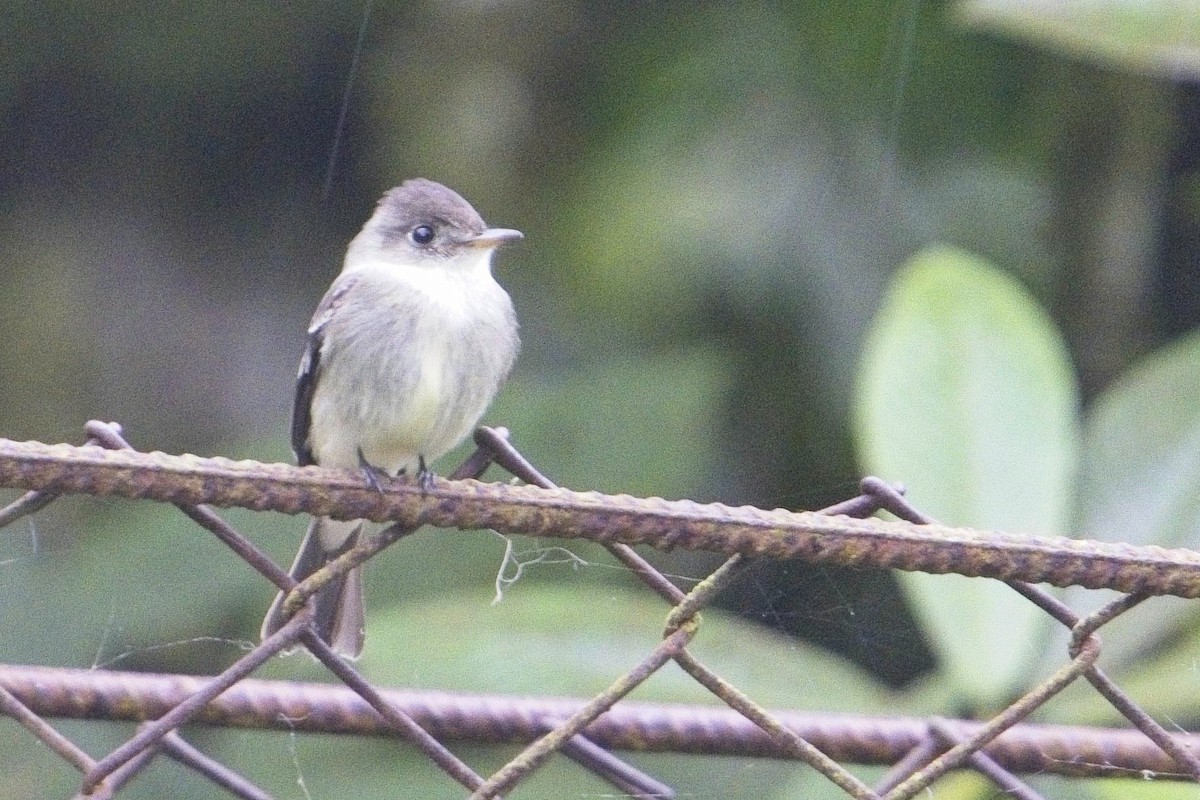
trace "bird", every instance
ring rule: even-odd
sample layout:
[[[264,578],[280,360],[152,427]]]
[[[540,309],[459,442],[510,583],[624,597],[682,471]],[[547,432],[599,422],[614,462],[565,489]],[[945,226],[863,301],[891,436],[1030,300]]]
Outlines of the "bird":
[[[296,383],[291,423],[291,442],[298,464],[361,470],[370,484],[381,489],[380,481],[401,474],[413,474],[424,492],[434,484],[430,464],[460,443],[472,431],[509,375],[520,347],[517,318],[509,295],[492,276],[491,261],[497,247],[524,237],[519,230],[488,227],[476,209],[458,193],[435,181],[417,178],[385,192],[362,230],[349,244],[342,269],[317,306],[310,325]],[[362,568],[357,566],[313,596],[315,633],[341,656],[352,660],[361,654],[365,638]],[[355,545],[362,534],[364,520],[341,521],[316,516],[310,523],[289,574],[299,582]],[[285,625],[282,606],[286,593],[277,594],[260,631],[264,639]]]

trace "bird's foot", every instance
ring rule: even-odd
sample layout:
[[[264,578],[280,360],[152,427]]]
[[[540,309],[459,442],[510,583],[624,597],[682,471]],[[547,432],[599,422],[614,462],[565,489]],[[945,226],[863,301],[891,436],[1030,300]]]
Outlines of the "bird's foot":
[[[428,494],[433,488],[436,476],[427,466],[423,455],[418,455],[418,462],[417,481],[422,494]]]
[[[390,477],[386,471],[368,462],[363,453],[361,447],[357,451],[358,460],[360,468],[367,483],[376,491],[380,493],[385,492],[381,481],[390,480]]]

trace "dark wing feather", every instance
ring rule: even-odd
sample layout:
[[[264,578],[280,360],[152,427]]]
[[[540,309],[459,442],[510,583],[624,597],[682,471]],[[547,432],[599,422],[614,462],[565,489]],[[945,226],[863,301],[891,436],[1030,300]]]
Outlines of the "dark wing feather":
[[[319,328],[309,332],[306,349],[302,357],[296,384],[291,426],[291,444],[299,465],[304,466],[316,464],[308,439],[311,422],[311,406],[316,386],[322,340],[321,332]]]
[[[324,341],[324,329],[340,305],[346,294],[356,281],[354,276],[342,276],[334,282],[316,309],[308,333],[306,348],[301,360],[296,385],[291,425],[291,444],[299,465],[304,466],[317,464],[309,440],[312,404],[320,371],[321,353]]]

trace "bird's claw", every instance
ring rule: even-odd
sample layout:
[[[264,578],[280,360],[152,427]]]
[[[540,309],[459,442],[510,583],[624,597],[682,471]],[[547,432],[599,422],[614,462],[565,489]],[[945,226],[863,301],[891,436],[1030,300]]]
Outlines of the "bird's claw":
[[[436,476],[427,466],[425,461],[423,455],[418,455],[418,462],[417,482],[422,494],[428,494],[433,488]]]
[[[357,453],[360,468],[367,483],[376,491],[380,493],[385,492],[381,480],[390,480],[390,476],[382,469],[368,462],[363,453],[361,447],[359,447]]]

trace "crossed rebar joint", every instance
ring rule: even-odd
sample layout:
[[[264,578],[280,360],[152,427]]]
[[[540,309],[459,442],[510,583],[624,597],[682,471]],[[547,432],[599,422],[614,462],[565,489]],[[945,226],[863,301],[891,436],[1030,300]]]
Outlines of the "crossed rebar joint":
[[[374,727],[411,742],[476,799],[501,797],[556,753],[564,754],[634,798],[673,798],[672,790],[594,742],[623,697],[672,660],[766,738],[763,752],[805,762],[857,800],[911,798],[953,769],[972,768],[1015,797],[1030,800],[1039,796],[1004,764],[1021,764],[1009,753],[1026,717],[1082,676],[1160,750],[1166,762],[1143,755],[1144,763],[1171,764],[1175,777],[1200,781],[1200,763],[1184,736],[1163,729],[1097,667],[1099,627],[1156,593],[1200,597],[1200,555],[1191,551],[989,533],[941,526],[912,507],[896,489],[877,479],[864,479],[860,496],[820,512],[765,511],[569,492],[556,486],[512,446],[505,430],[482,428],[476,434],[477,451],[446,480],[425,491],[400,484],[381,494],[354,473],[134,452],[114,423],[89,422],[86,447],[0,441],[0,485],[32,490],[0,512],[0,527],[43,507],[63,493],[103,494],[171,501],[284,592],[290,622],[219,675],[199,682],[153,712],[130,740],[96,761],[48,724],[31,705],[50,707],[43,697],[0,686],[0,712],[13,718],[84,775],[81,792],[88,797],[109,797],[160,753],[187,765],[240,798],[264,798],[269,795],[187,745],[176,733],[181,726],[210,715],[221,698],[276,653],[302,644],[362,701]],[[424,523],[465,528],[491,527],[505,533],[594,538],[669,604],[661,644],[598,695],[573,708],[536,715],[527,748],[485,780],[422,726],[401,701],[375,688],[315,635],[309,600],[327,581],[372,557]],[[793,717],[768,711],[696,659],[687,648],[702,627],[700,614],[753,557],[765,557],[999,578],[1071,630],[1067,665],[984,724],[931,718],[878,785],[869,787],[802,735]],[[203,503],[392,523],[299,584]],[[631,548],[639,543],[725,552],[728,560],[686,594]],[[1116,588],[1127,594],[1083,619],[1034,583]],[[526,483],[527,487],[472,483],[493,461]],[[865,518],[886,509],[901,520],[892,524]]]

